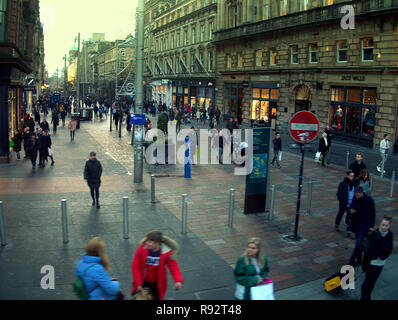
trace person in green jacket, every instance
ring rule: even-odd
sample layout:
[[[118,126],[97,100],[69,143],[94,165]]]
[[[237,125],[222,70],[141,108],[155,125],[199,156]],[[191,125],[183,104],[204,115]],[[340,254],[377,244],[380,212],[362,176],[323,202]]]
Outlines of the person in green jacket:
[[[267,256],[261,256],[261,242],[259,238],[250,238],[246,249],[243,255],[238,259],[234,272],[235,279],[237,283],[237,286],[235,294],[235,298],[238,300],[251,300],[250,291],[251,287],[253,287],[264,282],[269,272],[268,261]]]

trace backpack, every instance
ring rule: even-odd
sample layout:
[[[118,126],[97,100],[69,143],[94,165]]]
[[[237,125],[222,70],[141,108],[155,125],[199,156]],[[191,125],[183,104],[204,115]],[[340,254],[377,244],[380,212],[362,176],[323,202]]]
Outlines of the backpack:
[[[87,292],[85,287],[83,281],[82,277],[78,277],[78,278],[73,284],[73,291],[75,292],[79,299],[83,300],[87,300],[89,299],[89,295],[94,289],[89,292]],[[92,267],[96,265],[94,264],[87,268],[83,274],[83,277],[87,271]]]

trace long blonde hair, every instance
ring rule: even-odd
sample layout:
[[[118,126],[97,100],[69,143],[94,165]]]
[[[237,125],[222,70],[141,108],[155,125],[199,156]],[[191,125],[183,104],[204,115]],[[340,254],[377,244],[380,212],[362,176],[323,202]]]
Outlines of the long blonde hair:
[[[259,267],[262,268],[264,265],[264,260],[261,254],[261,239],[259,238],[253,237],[248,240],[247,245],[252,244],[256,245],[256,246],[258,250],[256,257],[257,262]],[[251,265],[251,259],[249,259],[249,257],[247,253],[247,248],[246,248],[243,254],[246,266],[247,265]]]
[[[98,237],[95,237],[88,242],[85,248],[85,253],[86,251],[87,256],[93,256],[100,257],[101,259],[101,263],[107,271],[111,270],[108,256],[107,256],[105,248],[106,246],[104,240]]]

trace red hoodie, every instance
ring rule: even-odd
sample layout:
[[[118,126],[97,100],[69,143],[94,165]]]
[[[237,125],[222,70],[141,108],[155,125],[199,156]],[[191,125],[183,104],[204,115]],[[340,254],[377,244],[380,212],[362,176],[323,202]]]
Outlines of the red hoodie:
[[[175,282],[183,283],[182,275],[180,269],[176,260],[174,260],[172,256],[176,248],[175,242],[167,237],[163,237],[167,239],[161,246],[161,252],[158,269],[158,279],[157,283],[159,296],[159,300],[163,300],[167,290],[167,279],[166,264]],[[144,281],[143,276],[144,278],[147,257],[151,249],[146,248],[146,244],[142,243],[138,248],[135,254],[132,262],[131,267],[133,278],[133,286],[131,291],[132,295],[136,290],[138,286],[142,286]]]

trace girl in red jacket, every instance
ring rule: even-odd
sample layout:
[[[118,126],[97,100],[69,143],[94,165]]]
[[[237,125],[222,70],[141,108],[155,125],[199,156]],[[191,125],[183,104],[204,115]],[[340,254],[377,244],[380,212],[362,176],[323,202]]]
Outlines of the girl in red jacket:
[[[182,287],[183,281],[182,275],[176,259],[178,251],[178,244],[173,240],[165,236],[159,231],[150,231],[143,240],[140,241],[140,245],[137,250],[134,256],[131,267],[133,278],[133,287],[131,293],[133,295],[137,292],[139,292],[145,288],[149,289],[154,300],[163,300],[167,290],[167,281],[166,264],[175,282],[175,289],[178,290]]]

